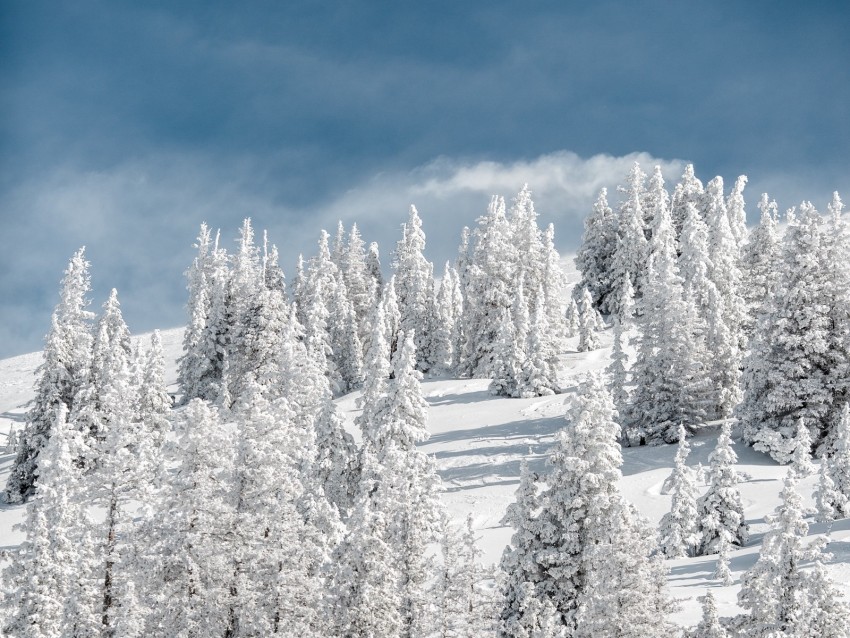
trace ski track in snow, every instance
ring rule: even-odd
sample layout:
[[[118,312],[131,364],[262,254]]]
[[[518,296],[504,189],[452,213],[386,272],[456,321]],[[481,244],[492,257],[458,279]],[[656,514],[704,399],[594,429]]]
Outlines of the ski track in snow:
[[[442,499],[453,519],[460,523],[471,515],[485,562],[497,562],[513,531],[500,522],[518,486],[521,460],[525,458],[534,472],[547,472],[546,459],[558,430],[568,425],[565,416],[577,385],[588,372],[602,370],[608,365],[611,350],[610,329],[601,335],[601,349],[578,354],[575,339],[569,340],[561,361],[562,394],[528,399],[507,399],[489,395],[487,379],[424,379],[422,391],[430,407],[430,438],[421,449],[434,457],[444,484]],[[730,553],[730,566],[735,582],[727,588],[712,579],[717,557],[696,557],[668,561],[670,594],[682,603],[671,619],[684,625],[694,625],[702,617],[698,598],[709,589],[714,593],[721,616],[738,614],[737,593],[743,572],[755,562],[765,530],[764,516],[774,510],[787,468],[776,465],[766,456],[736,443],[741,493],[752,536],[747,546]],[[662,486],[672,470],[676,446],[624,448],[621,491],[653,525],[669,510],[670,496],[662,493]],[[28,403],[33,396],[36,370],[42,360],[39,352],[0,361],[0,480],[4,485],[13,457],[4,452],[6,435],[13,424],[20,429]],[[828,570],[850,598],[850,518],[831,525]],[[0,504],[0,550],[12,549],[22,541],[21,532],[12,528],[25,517],[25,507]],[[161,332],[167,364],[166,379],[170,390],[176,390],[176,360],[181,354],[182,328]],[[693,438],[688,465],[707,467],[719,428],[707,427]],[[360,412],[354,405],[358,392],[337,399],[350,431],[360,440],[353,418]],[[806,507],[814,507],[812,492],[818,482],[816,474],[801,480],[798,486]],[[809,518],[810,538],[827,533],[827,526]],[[150,335],[136,337],[146,347]]]

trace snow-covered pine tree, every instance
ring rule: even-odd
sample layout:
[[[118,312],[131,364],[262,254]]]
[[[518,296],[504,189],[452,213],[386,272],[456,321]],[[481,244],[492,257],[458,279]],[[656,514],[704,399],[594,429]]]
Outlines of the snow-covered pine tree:
[[[348,235],[348,240],[344,248],[339,267],[356,319],[358,337],[362,343],[367,334],[366,320],[370,309],[375,302],[374,293],[374,288],[376,284],[367,261],[367,254],[364,242],[356,223],[353,223]],[[380,266],[378,262],[378,275],[380,275]]]
[[[228,559],[233,522],[230,496],[234,458],[233,429],[222,423],[219,412],[201,400],[193,399],[181,413],[175,424],[176,436],[171,461],[177,464],[177,471],[172,474],[163,498],[156,503],[152,514],[144,529],[149,532],[149,537],[139,550],[146,575],[142,589],[149,611],[146,634],[153,637],[224,635],[227,624],[227,608],[221,603],[228,598],[232,566]]]
[[[373,292],[373,303],[377,302],[377,296],[383,288],[385,282],[382,274],[379,247],[377,242],[370,242],[366,258],[366,264],[367,272],[371,281],[371,288]]]
[[[213,255],[218,243],[217,235],[214,245],[210,230],[206,223],[202,223],[196,245],[197,254],[186,273],[189,296],[187,307],[188,320],[183,339],[183,354],[178,361],[178,384],[181,389],[183,403],[202,395],[201,380],[210,374],[212,363],[207,356],[205,340],[212,296]]]
[[[719,416],[728,417],[740,400],[739,380],[742,357],[747,344],[744,326],[746,322],[747,310],[741,291],[742,274],[740,268],[741,250],[730,226],[728,213],[723,197],[723,179],[717,176],[707,184],[704,215],[708,228],[708,242],[711,258],[708,274],[719,295],[723,327],[721,331],[717,321],[706,327],[714,330],[708,335],[708,339],[717,343],[707,343],[708,351],[712,352],[710,376],[720,399],[716,407]]]
[[[814,467],[811,456],[812,442],[810,432],[803,418],[800,418],[797,423],[794,450],[792,457],[791,466],[799,478],[801,478],[811,475],[814,471]]]
[[[595,310],[593,307],[591,295],[586,288],[581,293],[579,298],[578,305],[579,327],[578,325],[579,342],[577,348],[579,352],[586,352],[596,349],[600,347],[598,336],[596,334],[597,327]]]
[[[166,389],[164,377],[164,359],[159,331],[154,331],[151,336],[150,346],[145,354],[142,370],[142,378],[138,389],[136,413],[140,434],[140,443],[146,443],[151,446],[139,450],[140,472],[149,480],[142,484],[143,488],[157,489],[162,473],[162,448],[171,429],[170,417],[172,402],[172,398]]]
[[[646,264],[649,252],[644,223],[644,213],[643,206],[645,174],[641,170],[639,164],[635,163],[628,177],[628,185],[623,191],[624,198],[617,213],[617,242],[612,260],[610,277],[614,287],[611,298],[618,302],[623,298],[623,286],[627,274],[632,285],[635,298],[639,299],[642,295],[646,269]],[[609,303],[609,310],[618,314],[621,320],[625,320],[618,307],[612,307]]]
[[[842,593],[828,574],[824,565],[825,555],[816,557],[814,568],[803,575],[806,589],[806,598],[802,605],[802,614],[797,624],[800,635],[822,638],[846,638],[850,632],[850,608]]]
[[[494,355],[494,349],[504,310],[511,307],[516,278],[517,250],[513,243],[510,225],[505,216],[505,206],[503,198],[494,196],[490,202],[487,214],[477,220],[478,224],[473,233],[468,263],[459,270],[464,287],[463,296],[465,304],[463,312],[466,336],[459,372],[462,376],[489,377]]]
[[[51,435],[40,452],[36,493],[27,506],[25,522],[21,524],[26,539],[12,556],[12,562],[3,569],[4,596],[2,600],[2,635],[41,638],[65,635],[65,610],[74,582],[86,580],[88,566],[83,561],[84,556],[81,550],[81,534],[85,529],[85,512],[80,506],[80,469],[74,465],[72,446],[72,433],[67,422],[67,407],[61,401],[57,407]]]
[[[230,302],[230,281],[229,258],[225,249],[220,247],[218,233],[208,252],[200,253],[204,240],[203,233],[199,240],[199,255],[188,273],[190,294],[190,323],[193,334],[190,344],[184,343],[184,353],[179,362],[179,377],[183,404],[196,397],[211,401],[218,400],[224,391],[223,382],[225,364],[228,354],[231,331],[229,310]],[[202,319],[201,312],[206,307],[206,314]]]
[[[85,381],[76,398],[72,421],[84,438],[82,455],[87,471],[84,475],[84,488],[88,493],[90,504],[103,510],[105,514],[101,522],[94,527],[95,557],[94,575],[100,582],[98,598],[104,631],[109,634],[115,630],[116,612],[121,603],[120,593],[126,581],[132,578],[132,571],[126,559],[133,508],[151,479],[149,472],[157,463],[146,463],[142,453],[156,448],[152,432],[140,426],[134,407],[138,405],[135,389],[131,387],[131,369],[133,352],[129,332],[121,314],[116,291],[113,289],[96,326],[91,362]]]
[[[815,500],[817,513],[816,518],[817,522],[825,523],[829,523],[841,517],[841,511],[846,508],[846,500],[841,493],[836,490],[835,484],[830,476],[828,463],[823,458],[818,471],[818,484],[813,494]]]
[[[628,379],[629,357],[624,348],[624,332],[619,318],[615,314],[613,329],[613,344],[610,364],[606,369],[613,401],[617,414],[617,419],[622,428],[623,423],[622,419],[628,407],[629,401]]]
[[[612,300],[614,285],[612,277],[612,265],[614,253],[617,243],[617,225],[615,216],[607,201],[607,189],[603,188],[600,192],[590,214],[584,221],[584,232],[581,245],[575,257],[576,268],[583,274],[578,286],[589,290],[595,305],[601,312],[609,314],[615,311],[616,307]]]
[[[228,392],[233,401],[238,400],[249,380],[254,365],[254,353],[250,351],[250,344],[254,339],[248,328],[249,319],[256,300],[265,286],[263,274],[263,264],[259,249],[254,242],[254,233],[250,218],[246,218],[241,226],[237,252],[231,258],[230,278],[228,284],[229,290],[227,307],[228,327],[227,359],[228,369]]]
[[[543,242],[543,238],[537,220],[538,216],[527,183],[523,187],[514,199],[508,217],[508,221],[511,228],[510,232],[516,251],[517,257],[522,254],[522,264],[521,268],[518,260],[514,267],[516,274],[521,275],[522,283],[527,294],[529,308],[534,309],[538,303],[545,303],[536,297],[539,286],[545,282],[547,254]]]
[[[730,542],[729,538],[730,534],[727,530],[721,530],[720,535],[720,539],[718,545],[718,555],[713,578],[719,581],[726,587],[734,583],[733,578],[729,566],[729,560]]]
[[[707,590],[705,595],[699,599],[702,604],[702,618],[697,626],[692,629],[686,634],[687,638],[727,638],[729,634],[721,623],[714,597],[710,590]]]
[[[579,325],[579,313],[578,306],[575,299],[575,296],[571,294],[567,302],[565,309],[565,316],[566,334],[568,338],[572,338],[578,335]]]
[[[746,186],[748,179],[746,175],[740,175],[736,180],[731,192],[727,200],[726,205],[730,228],[733,237],[740,251],[747,241],[748,233],[746,218],[745,202],[743,192]]]
[[[738,488],[738,477],[734,466],[737,461],[737,456],[732,448],[731,427],[727,421],[722,427],[715,450],[709,455],[710,469],[710,482],[708,491],[697,501],[697,526],[700,539],[697,555],[705,555],[715,553],[723,531],[729,532],[729,540],[733,545],[742,546],[746,543],[749,533]]]
[[[346,537],[336,550],[334,556],[335,569],[332,575],[333,623],[336,635],[346,638],[369,636],[376,638],[394,638],[401,635],[404,629],[399,567],[394,557],[398,549],[393,544],[392,523],[380,501],[387,496],[388,484],[380,479],[381,469],[371,449],[365,448],[363,456],[363,478],[348,526]]]
[[[825,542],[821,539],[805,544],[808,528],[803,516],[802,500],[796,489],[797,477],[791,470],[786,477],[780,496],[782,501],[773,515],[765,518],[772,528],[765,534],[757,563],[744,574],[738,600],[741,607],[751,612],[744,622],[745,635],[762,636],[824,635],[805,633],[802,621],[810,604],[824,600],[823,593],[828,593],[828,598],[836,602],[837,594],[835,585],[825,580],[818,583],[820,591],[812,599],[809,595],[815,593],[810,579],[801,569],[803,562],[818,560]],[[817,609],[817,615],[825,625],[830,625],[836,614],[847,620],[847,608],[840,604],[829,609]]]
[[[827,272],[822,265],[822,219],[811,204],[802,203],[798,219],[791,210],[782,251],[782,267],[776,293],[756,332],[749,354],[744,363],[743,384],[744,398],[737,411],[738,418],[742,425],[742,440],[757,450],[766,452],[779,463],[789,463],[793,454],[797,421],[803,417],[812,434],[816,446],[827,437],[834,395],[829,385],[831,359],[829,355],[830,310],[825,289]]]
[[[520,397],[546,396],[557,393],[559,389],[557,374],[557,353],[553,344],[544,305],[539,303],[535,309],[525,341],[524,351],[525,357],[522,363],[518,388]],[[538,293],[538,299],[544,294],[541,289]]]
[[[435,355],[432,342],[433,332],[433,320],[435,301],[433,274],[433,265],[424,258],[425,235],[422,229],[422,222],[415,207],[411,206],[408,222],[404,224],[402,239],[398,242],[394,261],[395,287],[400,315],[400,329],[409,335],[413,335],[416,348],[416,360],[417,370],[428,372],[435,364]]]
[[[550,223],[543,234],[543,275],[542,282],[538,283],[537,299],[538,303],[532,307],[532,315],[538,305],[542,305],[548,325],[548,338],[556,352],[562,352],[567,334],[563,300],[567,289],[567,280],[561,265],[561,259],[554,242],[554,225]]]
[[[528,601],[529,596],[534,597],[534,587],[541,579],[542,571],[535,558],[536,552],[541,546],[536,521],[537,511],[539,506],[538,489],[535,476],[529,469],[527,460],[524,456],[521,462],[520,483],[515,495],[515,501],[509,505],[501,524],[510,525],[514,530],[510,543],[503,552],[500,564],[503,577],[500,583],[502,598],[499,635],[504,638],[525,635],[530,635],[539,620],[529,613]]]
[[[758,205],[761,212],[760,223],[750,233],[741,253],[741,269],[743,275],[741,293],[747,308],[745,327],[748,338],[753,336],[758,314],[764,305],[766,299],[773,295],[779,269],[780,237],[779,239],[777,205],[775,201],[770,201],[768,195],[764,192]]]
[[[703,184],[695,175],[693,164],[687,164],[680,181],[674,189],[671,199],[671,212],[676,238],[680,238],[687,214],[687,209],[689,204],[699,209],[702,205],[705,194]]]
[[[386,384],[386,391],[373,411],[373,427],[377,444],[376,460],[380,468],[379,481],[387,496],[377,506],[391,522],[389,541],[394,548],[400,576],[401,598],[402,636],[417,637],[426,623],[425,610],[427,606],[426,586],[431,577],[427,553],[429,544],[438,539],[440,516],[440,508],[438,499],[439,481],[433,460],[417,450],[415,446],[430,437],[427,428],[427,407],[419,382],[421,375],[415,368],[415,348],[412,336],[401,331],[399,335],[400,346],[392,360],[393,376]]]
[[[547,481],[548,488],[541,496],[541,511],[533,526],[540,543],[533,557],[537,563],[536,594],[552,603],[558,615],[557,621],[566,627],[568,635],[584,635],[585,628],[576,625],[579,619],[587,621],[587,627],[606,634],[616,627],[635,626],[646,636],[664,635],[670,629],[663,618],[667,607],[662,590],[664,577],[660,562],[648,558],[655,549],[654,536],[621,497],[617,487],[622,459],[617,441],[620,429],[615,421],[612,401],[600,376],[592,373],[581,386],[577,398],[569,409],[568,418],[572,425],[557,433],[555,449],[550,459],[553,469]],[[591,584],[607,583],[603,590],[591,591]],[[623,603],[614,606],[615,599]]]
[[[488,390],[493,395],[511,397],[520,397],[520,382],[522,374],[522,366],[525,355],[519,344],[515,331],[514,322],[509,308],[504,308],[496,340],[493,346],[492,362],[490,372],[491,381]]]
[[[454,356],[453,351],[454,335],[458,318],[454,295],[457,287],[457,275],[448,260],[444,267],[444,271],[436,298],[436,308],[433,340],[435,351],[435,369],[443,371],[451,369]]]
[[[695,481],[692,470],[686,466],[686,460],[690,450],[684,426],[680,426],[678,449],[676,454],[673,472],[670,479],[671,505],[670,512],[664,515],[659,526],[660,549],[667,558],[678,558],[693,555],[699,541],[697,530],[697,498]]]
[[[362,385],[362,346],[358,335],[359,331],[358,321],[354,306],[350,300],[345,282],[341,278],[336,284],[328,311],[329,315],[329,329],[331,352],[331,356],[334,368],[338,371],[341,382],[339,392],[343,394],[358,388]]]
[[[299,479],[300,452],[306,443],[303,431],[295,425],[295,415],[285,398],[278,399],[273,404],[264,399],[261,388],[255,384],[235,407],[233,413],[238,429],[231,504],[233,508],[233,542],[229,556],[233,566],[230,595],[225,604],[229,606],[227,636],[273,635],[284,628],[299,635],[320,635],[322,607],[322,582],[310,573],[311,558],[305,554],[310,550],[301,543],[302,516],[297,507],[297,501],[304,488]]]
[[[633,390],[628,410],[621,418],[625,425],[623,435],[624,443],[631,446],[650,444],[672,443],[678,441],[680,424],[691,431],[705,418],[701,400],[704,384],[697,362],[697,354],[692,333],[693,311],[684,298],[683,283],[676,264],[676,249],[669,209],[662,206],[656,212],[649,263],[640,304],[642,311],[637,319],[640,336],[636,361],[631,369]]]
[[[89,263],[85,258],[83,247],[72,256],[61,283],[60,300],[53,312],[50,330],[46,336],[42,362],[37,371],[36,395],[26,415],[26,425],[18,435],[19,440],[4,492],[5,502],[16,503],[25,500],[34,493],[37,477],[38,457],[49,437],[60,403],[70,412],[74,406],[74,398],[82,385],[91,354],[92,331],[91,322],[94,316],[87,308],[89,304],[88,294],[90,290]]]

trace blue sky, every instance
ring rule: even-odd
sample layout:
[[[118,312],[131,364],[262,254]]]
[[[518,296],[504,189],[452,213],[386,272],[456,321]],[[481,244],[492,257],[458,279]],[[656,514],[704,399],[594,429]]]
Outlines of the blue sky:
[[[747,198],[751,222],[760,192],[769,191],[783,209],[810,198],[821,210],[836,188],[850,200],[850,10],[844,3],[736,2],[338,2],[53,2],[6,0],[0,8],[0,357],[39,349],[53,307],[62,270],[73,251],[86,244],[92,267],[95,310],[115,286],[134,333],[184,323],[184,271],[192,257],[192,243],[201,220],[220,228],[229,246],[243,217],[250,215],[281,249],[285,269],[291,273],[298,252],[312,254],[319,228],[357,221],[368,240],[378,240],[387,259],[411,204],[418,205],[429,241],[428,256],[439,264],[453,256],[461,227],[484,211],[491,191],[510,196],[528,181],[543,220],[556,222],[559,249],[568,253],[578,247],[582,220],[597,189],[620,183],[633,159],[662,165],[671,183],[689,160],[704,181],[719,174],[730,184],[740,172],[750,176]]]

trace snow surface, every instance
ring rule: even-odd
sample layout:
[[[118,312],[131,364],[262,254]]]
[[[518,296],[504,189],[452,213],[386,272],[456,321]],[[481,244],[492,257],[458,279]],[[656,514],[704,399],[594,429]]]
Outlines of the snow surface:
[[[547,472],[546,459],[556,431],[567,425],[564,414],[582,376],[589,371],[602,369],[609,363],[611,336],[609,330],[601,335],[602,348],[588,353],[575,353],[576,339],[569,341],[567,351],[562,357],[561,382],[565,392],[551,397],[516,399],[489,396],[487,379],[425,379],[422,388],[429,405],[431,438],[421,448],[435,457],[444,484],[443,501],[454,519],[461,523],[471,512],[485,562],[497,562],[513,531],[499,522],[518,487],[521,458],[528,458],[532,471]],[[727,587],[714,580],[715,556],[668,560],[670,593],[682,603],[673,620],[686,626],[697,623],[701,613],[697,597],[712,589],[722,617],[741,612],[735,603],[742,573],[755,562],[765,529],[764,516],[774,510],[787,468],[779,466],[768,457],[736,443],[741,479],[740,487],[751,534],[747,547],[730,553],[730,567],[736,582]],[[662,492],[663,483],[672,471],[676,446],[625,448],[621,491],[655,525],[669,508],[671,498]],[[20,429],[28,401],[33,398],[36,370],[42,359],[39,352],[0,361],[0,484],[4,484],[13,458],[4,452],[5,437],[13,423]],[[850,518],[835,522],[831,529],[829,572],[850,599]],[[25,516],[25,507],[0,504],[0,550],[15,548],[22,540],[21,532],[12,527]],[[167,363],[166,378],[170,390],[176,391],[176,359],[181,355],[182,329],[162,331],[163,346]],[[718,427],[708,427],[694,438],[688,464],[708,466],[708,457],[716,442]],[[353,422],[357,413],[355,392],[337,400],[353,434],[357,434]],[[806,506],[813,507],[812,493],[818,478],[814,474],[798,483]],[[827,533],[827,525],[814,523],[810,516],[810,538]],[[147,343],[148,336],[137,337]]]

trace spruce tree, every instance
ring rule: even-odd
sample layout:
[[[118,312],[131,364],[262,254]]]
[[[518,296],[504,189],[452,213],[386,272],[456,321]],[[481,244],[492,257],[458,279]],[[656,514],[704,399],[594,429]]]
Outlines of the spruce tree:
[[[729,220],[730,230],[739,250],[745,245],[748,235],[746,220],[745,202],[743,192],[746,186],[748,179],[746,175],[740,175],[736,180],[731,192],[726,203],[727,213]]]
[[[520,384],[522,373],[522,365],[524,354],[519,345],[510,311],[507,308],[503,310],[496,341],[493,348],[493,357],[490,375],[491,381],[488,389],[490,394],[509,397],[520,397]]]
[[[583,274],[578,286],[590,290],[594,305],[604,313],[612,313],[616,308],[612,295],[614,288],[614,282],[612,278],[612,265],[615,248],[617,244],[617,226],[615,216],[607,201],[607,188],[602,188],[590,214],[584,221],[584,232],[581,245],[575,257],[576,268]]]
[[[779,264],[778,260],[781,244],[778,231],[778,220],[777,205],[775,201],[770,201],[766,192],[758,204],[761,214],[759,225],[749,234],[747,243],[742,247],[741,268],[743,276],[741,293],[747,308],[745,327],[748,337],[752,338],[757,322],[758,314],[764,306],[766,300],[773,295],[777,276],[779,272]]]
[[[697,527],[700,539],[697,555],[716,554],[722,533],[728,533],[729,542],[737,546],[742,546],[747,542],[749,534],[739,490],[737,486],[738,480],[737,473],[734,466],[737,461],[737,456],[732,448],[730,424],[726,422],[723,426],[715,449],[709,457],[710,465],[710,482],[708,491],[697,501]]]
[[[624,197],[617,214],[617,240],[611,267],[611,280],[614,286],[612,298],[618,301],[623,299],[623,288],[627,274],[636,298],[643,295],[643,287],[649,250],[645,229],[643,203],[645,189],[644,185],[645,175],[636,162],[628,177],[628,185],[623,192]],[[619,315],[622,320],[626,320],[619,307],[611,308],[609,303],[609,309]]]
[[[671,478],[671,509],[661,520],[659,530],[660,547],[666,558],[678,558],[693,555],[698,543],[697,524],[696,488],[693,472],[685,463],[690,450],[684,426],[680,426],[678,449],[675,459],[674,469]]]
[[[683,294],[683,283],[676,264],[675,242],[669,211],[665,206],[657,210],[646,279],[640,304],[642,311],[637,321],[640,335],[637,357],[631,371],[633,389],[629,407],[622,419],[624,423],[623,442],[631,446],[649,444],[672,443],[678,441],[680,424],[692,431],[704,418],[704,411],[700,400],[704,383],[696,363],[697,355],[692,336],[693,312]]]
[[[744,365],[743,381],[744,397],[736,413],[742,426],[742,439],[757,450],[766,452],[779,463],[789,463],[795,447],[794,438],[798,420],[802,417],[811,431],[815,445],[819,445],[828,435],[835,396],[830,386],[830,370],[833,362],[829,352],[830,329],[830,311],[825,292],[825,271],[822,265],[822,220],[811,204],[803,203],[798,219],[791,213],[782,251],[783,264],[777,290],[768,312],[764,314]]]
[[[584,289],[579,298],[578,308],[579,324],[578,330],[579,334],[578,352],[585,352],[590,351],[600,347],[599,341],[596,332],[597,327],[595,311],[592,304],[592,300],[588,290]]]
[[[26,426],[20,433],[15,456],[5,487],[4,498],[8,503],[19,503],[34,494],[38,471],[38,456],[49,438],[59,405],[64,405],[69,413],[74,407],[74,399],[82,384],[91,358],[92,329],[91,322],[94,316],[87,308],[89,301],[87,297],[90,290],[89,265],[82,247],[71,259],[62,279],[60,297],[51,319],[51,328],[46,337],[42,363],[37,370],[36,394],[30,409],[26,414]]]
[[[695,175],[693,164],[687,164],[680,181],[676,186],[671,197],[671,212],[674,230],[677,238],[681,236],[689,205],[693,205],[697,210],[701,207],[705,194],[703,184]]]
[[[700,598],[703,613],[702,618],[698,625],[687,633],[687,638],[727,638],[729,634],[721,623],[717,609],[716,602],[713,595],[710,590],[707,590],[705,595]]]
[[[835,433],[835,439],[834,450],[832,454],[822,459],[821,463],[826,466],[825,472],[831,481],[835,492],[834,496],[830,494],[831,490],[824,488],[821,498],[828,501],[830,505],[840,517],[850,517],[850,408],[846,403],[842,410],[842,415]]]

